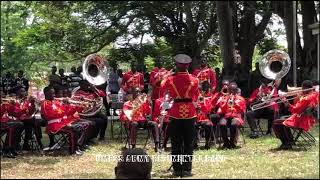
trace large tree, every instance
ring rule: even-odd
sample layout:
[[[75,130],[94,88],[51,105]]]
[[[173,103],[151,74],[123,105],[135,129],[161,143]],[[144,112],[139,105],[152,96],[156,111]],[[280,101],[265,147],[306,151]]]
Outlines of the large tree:
[[[317,39],[313,37],[311,31],[308,27],[308,25],[312,24],[318,21],[316,12],[315,7],[315,1],[307,1],[305,2],[299,1],[299,5],[297,2],[297,12],[302,15],[302,29],[303,45],[302,47],[301,37],[299,33],[299,26],[297,27],[296,36],[296,55],[297,67],[300,67],[300,70],[297,75],[298,79],[297,80],[299,85],[303,79],[311,78],[309,76],[312,68],[316,68],[317,61],[318,59],[316,50],[317,44]],[[282,19],[284,23],[286,31],[286,36],[288,47],[288,51],[292,60],[293,57],[293,39],[294,35],[293,30],[293,24],[296,22],[293,22],[293,2],[289,1],[275,1],[271,3],[274,10],[274,13],[278,14]],[[291,83],[292,83],[292,68],[288,75]]]
[[[208,41],[217,30],[215,7],[215,2],[205,1],[179,1],[163,2],[159,1],[149,2],[141,1],[136,3],[139,5],[138,12],[139,17],[146,20],[150,27],[151,33],[159,37],[165,37],[167,42],[173,47],[173,53],[185,53],[189,55],[193,58],[199,56],[208,43]],[[197,58],[195,58],[194,65],[198,64]]]
[[[236,47],[240,52],[242,62],[241,64],[241,68],[244,74],[248,74],[252,67],[252,59],[254,50],[257,43],[264,37],[264,33],[269,21],[272,14],[270,7],[270,2],[266,1],[260,2],[262,1],[241,1],[239,2],[232,2],[234,30]],[[256,18],[260,16],[260,19]]]
[[[221,54],[223,58],[224,74],[226,76],[232,76],[234,72],[234,65],[233,67],[234,58],[233,56],[235,48],[234,47],[234,40],[233,33],[232,20],[231,9],[229,5],[229,2],[225,1],[219,1],[218,0],[216,9],[218,18],[220,43]]]

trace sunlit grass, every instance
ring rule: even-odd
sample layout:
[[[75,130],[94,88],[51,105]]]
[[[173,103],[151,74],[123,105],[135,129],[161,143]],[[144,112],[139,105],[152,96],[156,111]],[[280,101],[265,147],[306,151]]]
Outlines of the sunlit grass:
[[[218,150],[212,147],[209,151],[203,150],[196,151],[194,155],[205,157],[218,157],[221,161],[211,162],[193,162],[193,178],[319,178],[319,124],[313,128],[312,133],[317,138],[317,145],[307,150],[285,151],[279,151],[275,150],[280,144],[279,140],[273,137],[264,136],[258,139],[250,139],[246,136],[246,144],[239,149],[229,150]],[[119,155],[122,147],[124,147],[124,142],[121,143],[115,140],[111,141],[107,140],[107,142],[99,142],[82,156],[53,156],[43,155],[38,153],[19,156],[15,159],[1,158],[1,178],[91,178],[114,178],[114,168],[117,162],[116,161],[108,162],[100,162],[96,161],[96,155],[100,154],[105,155]],[[170,178],[170,174],[167,170],[171,164],[170,162],[153,162],[152,178]],[[150,145],[147,146],[147,150],[150,155],[156,155],[150,140]],[[44,134],[44,141],[47,142],[47,136]],[[169,152],[163,152],[163,154],[169,154]]]

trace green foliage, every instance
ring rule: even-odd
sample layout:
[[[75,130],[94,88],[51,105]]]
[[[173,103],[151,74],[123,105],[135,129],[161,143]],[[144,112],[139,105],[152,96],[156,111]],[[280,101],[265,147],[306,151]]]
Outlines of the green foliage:
[[[261,40],[263,41],[260,41],[257,45],[260,51],[259,50],[260,55],[262,55],[271,50],[276,49],[281,49],[281,47],[282,46],[278,45],[276,38],[270,37],[272,38],[265,38]]]

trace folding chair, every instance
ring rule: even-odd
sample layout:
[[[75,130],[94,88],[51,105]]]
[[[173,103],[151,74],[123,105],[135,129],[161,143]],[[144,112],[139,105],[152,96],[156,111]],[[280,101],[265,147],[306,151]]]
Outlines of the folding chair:
[[[69,142],[68,137],[66,133],[62,131],[59,132],[55,134],[49,134],[54,136],[54,142],[55,142],[53,146],[45,150],[46,151],[51,152],[49,151],[53,152],[57,152],[55,151],[63,149],[68,149],[69,147]]]
[[[196,139],[197,143],[203,144],[204,142],[205,144],[205,129],[204,127],[200,125],[199,128],[198,133],[196,135]],[[213,130],[213,126],[211,126],[211,135],[209,137],[209,143],[208,141],[210,148],[213,141],[215,146],[217,144],[216,139],[215,131]]]
[[[312,134],[308,132],[303,129],[299,128],[291,128],[293,137],[293,145],[297,146],[298,147],[302,146],[306,151],[308,147],[315,146],[316,144],[316,140]]]
[[[120,122],[119,119],[120,118],[115,118],[114,113],[115,112],[113,112],[111,116],[111,120],[110,118],[111,124],[111,139],[114,139],[114,126],[116,122]],[[116,111],[118,109],[122,109],[123,107],[123,102],[111,102],[111,107],[109,108],[114,110],[113,111]],[[120,123],[120,133],[117,139],[121,138],[120,139],[122,140],[123,139],[122,135],[123,137],[123,127]]]
[[[35,128],[33,127],[32,126],[31,133],[31,138],[28,143],[31,149],[31,153],[32,152],[36,151],[39,152],[43,149],[40,147],[40,143],[42,142],[38,142],[35,132]],[[26,143],[24,142],[25,138],[25,130],[23,130],[21,134],[21,142]],[[35,121],[36,119],[36,114],[39,112],[37,111],[33,113],[32,117],[32,121]]]
[[[139,138],[138,139],[139,135],[143,135],[140,133],[139,132],[147,131],[147,136],[143,147],[145,150],[147,143],[148,145],[148,142],[150,138],[150,129],[147,127],[138,127],[137,130],[136,147],[137,145],[141,145],[137,143]],[[125,127],[126,141],[125,148],[129,148],[129,149],[131,148],[130,145],[130,133],[129,124],[126,124],[124,125]],[[127,146],[128,144],[128,147]]]

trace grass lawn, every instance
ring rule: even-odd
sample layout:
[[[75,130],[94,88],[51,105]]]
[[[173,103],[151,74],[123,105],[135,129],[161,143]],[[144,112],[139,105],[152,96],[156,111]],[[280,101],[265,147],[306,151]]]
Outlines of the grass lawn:
[[[319,123],[312,129],[312,133],[317,140],[317,145],[311,148],[307,151],[303,150],[283,151],[275,150],[280,145],[280,141],[274,137],[267,137],[267,136],[252,140],[245,135],[246,144],[239,149],[229,150],[218,150],[214,147],[209,150],[197,150],[194,155],[198,157],[212,157],[220,161],[211,162],[199,161],[193,162],[193,171],[194,175],[192,178],[279,178],[319,178]],[[97,161],[95,156],[99,154],[106,155],[119,155],[120,151],[124,144],[116,141],[111,141],[107,140],[106,142],[99,142],[89,150],[82,156],[62,156],[44,155],[40,153],[29,154],[25,154],[14,159],[1,158],[1,178],[91,178],[114,178],[114,168],[117,162],[116,161],[106,162]],[[171,163],[167,161],[165,162],[153,162],[152,178],[170,178],[170,173],[167,171]],[[147,150],[150,155],[157,155],[153,150],[151,142],[149,147],[147,145]],[[44,142],[47,143],[47,135],[44,135]],[[168,152],[163,152],[162,155],[170,154]]]

